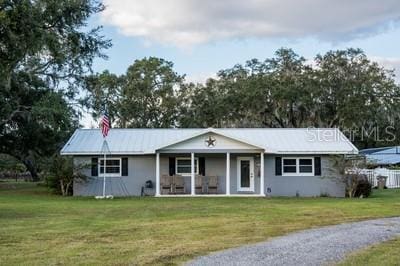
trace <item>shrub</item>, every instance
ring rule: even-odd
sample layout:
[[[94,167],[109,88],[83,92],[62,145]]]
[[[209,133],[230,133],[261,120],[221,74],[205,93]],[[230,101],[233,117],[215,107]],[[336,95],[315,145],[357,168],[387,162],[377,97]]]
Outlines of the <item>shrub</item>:
[[[62,156],[57,154],[51,158],[51,159],[46,179],[48,187],[52,189],[55,193],[60,194],[64,196],[72,195],[73,183],[74,180],[85,180],[88,178],[79,171],[88,166],[85,165],[74,165],[72,157]]]
[[[367,180],[363,179],[359,179],[354,194],[355,197],[369,197],[372,193],[372,187],[371,183]]]
[[[332,160],[332,164],[328,168],[328,172],[331,172],[326,176],[336,182],[344,184],[346,192],[346,196],[351,198],[357,196],[356,191],[359,184],[360,184],[360,189],[368,183],[368,177],[363,173],[363,169],[367,169],[366,161],[364,156],[353,156],[349,157],[341,156],[331,156]],[[365,197],[371,193],[365,193],[357,192]]]

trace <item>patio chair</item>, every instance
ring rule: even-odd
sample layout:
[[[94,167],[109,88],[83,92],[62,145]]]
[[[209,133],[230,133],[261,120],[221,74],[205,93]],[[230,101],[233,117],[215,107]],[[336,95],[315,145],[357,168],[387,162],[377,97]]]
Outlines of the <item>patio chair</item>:
[[[161,188],[161,194],[171,194],[172,192],[172,176],[166,175],[162,175],[161,178],[160,182]]]
[[[218,192],[218,185],[219,185],[218,181],[218,177],[216,176],[210,176],[208,177],[207,190],[208,194],[217,194]]]
[[[184,194],[186,193],[185,184],[183,176],[179,175],[174,175],[174,179],[173,192],[176,194]]]
[[[201,194],[205,192],[204,180],[205,182],[205,177],[201,175],[196,175],[195,178],[195,193],[197,194]]]

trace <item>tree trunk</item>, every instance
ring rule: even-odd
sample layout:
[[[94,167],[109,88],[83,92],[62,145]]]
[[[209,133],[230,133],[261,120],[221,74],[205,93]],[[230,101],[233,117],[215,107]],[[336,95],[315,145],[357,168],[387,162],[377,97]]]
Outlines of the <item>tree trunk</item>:
[[[65,195],[68,196],[69,196],[69,192],[72,182],[68,182],[66,186],[66,190]]]
[[[60,180],[60,184],[62,196],[68,196],[69,190],[73,182],[74,181],[64,182],[64,180]]]
[[[39,178],[36,167],[34,165],[31,160],[27,159],[25,159],[22,161],[25,166],[30,173],[32,178],[32,181],[35,182],[39,181]]]
[[[348,196],[349,198],[353,198],[353,193],[351,189],[349,189],[348,192]]]
[[[64,189],[65,191],[64,184],[63,180],[60,180],[60,187],[62,196],[65,196]]]

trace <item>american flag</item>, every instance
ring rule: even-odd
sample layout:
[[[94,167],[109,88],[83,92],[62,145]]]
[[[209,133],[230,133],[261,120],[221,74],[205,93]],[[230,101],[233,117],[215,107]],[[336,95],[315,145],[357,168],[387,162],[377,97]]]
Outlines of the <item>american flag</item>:
[[[110,127],[109,119],[106,112],[105,114],[104,112],[104,114],[101,121],[101,126],[103,137],[105,138],[108,134]]]

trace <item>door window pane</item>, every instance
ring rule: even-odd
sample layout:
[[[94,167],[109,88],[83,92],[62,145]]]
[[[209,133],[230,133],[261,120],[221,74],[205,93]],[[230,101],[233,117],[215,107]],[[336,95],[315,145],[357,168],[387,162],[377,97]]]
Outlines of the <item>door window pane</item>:
[[[250,161],[248,160],[242,160],[240,161],[241,179],[241,187],[246,187],[246,188],[250,187]]]

